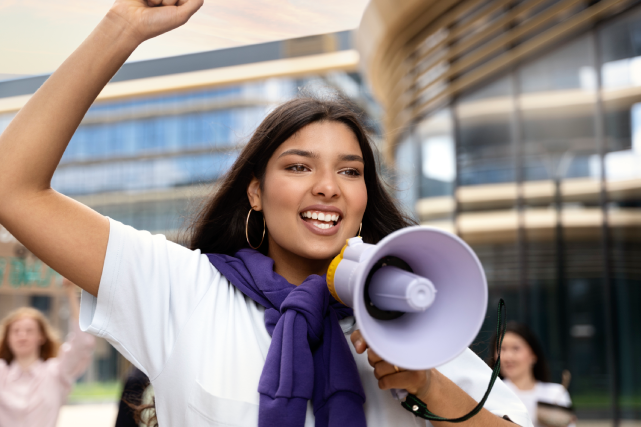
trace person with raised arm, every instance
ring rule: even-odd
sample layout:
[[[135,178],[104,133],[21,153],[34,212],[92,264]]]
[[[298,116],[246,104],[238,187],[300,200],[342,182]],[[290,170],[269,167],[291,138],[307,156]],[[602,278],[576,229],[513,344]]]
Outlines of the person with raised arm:
[[[139,231],[107,218],[50,188],[51,178],[66,146],[93,100],[132,52],[141,42],[183,24],[202,6],[202,0],[117,0],[94,31],[33,96],[0,137],[0,222],[39,258],[84,289],[80,322],[83,329],[105,338],[149,378],[154,388],[158,424],[162,427],[226,425],[243,426],[349,426],[428,425],[393,399],[388,389],[407,389],[441,417],[455,417],[468,413],[482,397],[491,374],[489,368],[469,350],[437,369],[413,371],[389,364],[368,348],[354,322],[353,312],[330,297],[325,278],[327,268],[347,239],[359,233],[366,243],[377,243],[389,233],[415,223],[402,213],[379,176],[372,145],[356,108],[342,97],[301,97],[282,104],[267,115],[193,223],[189,248],[168,241],[164,236]],[[510,420],[524,427],[531,426],[524,406],[501,382],[496,383],[482,411],[461,425],[472,427],[509,426]]]
[[[55,332],[43,313],[33,308],[25,307],[14,310],[0,321],[0,426],[23,427],[54,427],[61,407],[65,402],[76,379],[82,375],[89,365],[96,338],[79,330],[79,304],[75,285],[64,278],[63,284],[67,295],[70,310],[69,325],[69,334],[66,341],[61,345]]]

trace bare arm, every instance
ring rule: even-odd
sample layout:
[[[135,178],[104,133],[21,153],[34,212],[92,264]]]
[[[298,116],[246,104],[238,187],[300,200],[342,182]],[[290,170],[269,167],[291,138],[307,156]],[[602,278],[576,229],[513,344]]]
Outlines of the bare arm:
[[[66,278],[63,278],[63,285],[69,301],[70,316],[70,320],[77,323],[79,320],[80,306],[79,308],[78,296],[76,292],[76,285]]]
[[[52,176],[73,134],[95,98],[138,45],[144,41],[184,24],[202,4],[202,0],[117,0],[103,20],[89,36],[32,97],[0,136],[0,222],[22,243],[49,266],[93,295],[97,295],[109,234],[109,224],[106,218],[87,207],[53,190],[50,186]],[[151,7],[152,3],[163,7]]]
[[[378,381],[379,389],[404,389],[413,394],[426,404],[431,411],[444,418],[458,418],[470,412],[478,403],[456,384],[436,369],[418,371],[402,370],[397,371],[394,366],[380,358],[373,350],[369,349],[359,330],[357,330],[351,334],[351,339],[357,353],[368,352],[368,361],[374,369],[374,374]],[[480,412],[468,420],[457,424],[464,427],[513,427],[517,425],[500,417],[483,408]],[[430,421],[435,427],[451,427],[452,423],[444,422]]]

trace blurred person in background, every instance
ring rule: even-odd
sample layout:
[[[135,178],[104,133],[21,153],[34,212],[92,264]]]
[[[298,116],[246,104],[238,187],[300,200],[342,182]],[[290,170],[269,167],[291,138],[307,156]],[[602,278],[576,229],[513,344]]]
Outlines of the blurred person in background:
[[[96,338],[79,330],[79,303],[74,284],[64,278],[63,285],[68,296],[70,311],[68,339],[61,346],[57,335],[43,313],[33,308],[25,307],[15,310],[7,315],[0,323],[0,427],[55,427],[59,411],[70,392],[75,381],[88,368]]]
[[[119,404],[119,410],[116,420],[115,427],[155,427],[156,423],[153,387],[151,385],[149,379],[138,367],[132,366],[128,373],[126,381],[124,385]]]
[[[573,426],[576,419],[572,410],[572,403],[567,388],[567,383],[563,385],[551,382],[547,363],[540,343],[536,336],[525,323],[509,322],[506,327],[506,332],[501,347],[501,377],[506,385],[518,396],[525,405],[535,427],[560,427]],[[490,357],[489,364],[493,369],[498,355],[496,353],[496,334],[490,342]],[[564,371],[564,382],[569,382],[569,372]]]

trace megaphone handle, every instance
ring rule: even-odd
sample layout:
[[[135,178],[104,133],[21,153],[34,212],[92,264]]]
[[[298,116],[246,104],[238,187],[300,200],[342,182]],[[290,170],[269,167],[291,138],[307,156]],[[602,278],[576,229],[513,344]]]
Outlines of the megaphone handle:
[[[390,391],[394,399],[401,401],[405,401],[406,398],[409,394],[407,390],[403,389],[391,389]]]

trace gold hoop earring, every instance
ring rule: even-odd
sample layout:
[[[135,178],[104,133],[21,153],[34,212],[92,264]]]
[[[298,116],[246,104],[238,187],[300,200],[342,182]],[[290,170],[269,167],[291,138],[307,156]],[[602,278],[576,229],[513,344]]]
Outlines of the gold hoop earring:
[[[261,241],[258,246],[255,247],[251,245],[248,235],[248,224],[251,213],[254,210],[252,206],[247,216],[246,223],[246,239],[248,244],[251,248],[256,250],[262,245],[264,238],[265,234],[266,226],[264,215],[263,216],[263,232],[262,236]]]
[[[359,226],[359,231],[357,237],[361,237],[362,225],[362,221]]]

